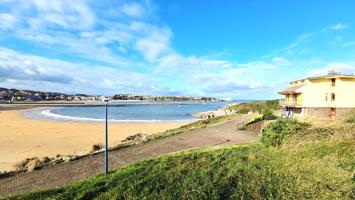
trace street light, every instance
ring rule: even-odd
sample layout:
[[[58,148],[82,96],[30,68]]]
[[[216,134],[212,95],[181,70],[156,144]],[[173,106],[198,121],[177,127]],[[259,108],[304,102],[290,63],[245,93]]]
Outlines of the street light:
[[[106,177],[108,173],[108,114],[107,110],[108,111],[107,107],[108,105],[107,106],[109,99],[110,98],[105,97],[104,96],[102,100],[105,102],[105,144],[104,161],[104,173]]]

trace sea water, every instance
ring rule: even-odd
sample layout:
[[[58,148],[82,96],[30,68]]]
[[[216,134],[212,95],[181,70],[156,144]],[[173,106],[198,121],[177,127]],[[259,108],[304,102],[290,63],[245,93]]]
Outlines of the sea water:
[[[232,102],[112,102],[108,108],[108,117],[111,122],[142,122],[165,121],[177,121],[194,120],[193,114],[201,112],[216,110]],[[102,104],[101,106],[80,106],[66,107],[44,108],[31,110],[25,113],[25,117],[40,119],[60,121],[89,121],[87,122],[103,121],[105,116],[105,110]]]

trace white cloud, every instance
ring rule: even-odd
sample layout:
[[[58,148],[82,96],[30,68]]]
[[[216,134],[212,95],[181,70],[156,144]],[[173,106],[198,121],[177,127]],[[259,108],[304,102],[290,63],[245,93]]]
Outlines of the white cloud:
[[[95,24],[96,18],[94,11],[90,8],[87,2],[83,0],[79,1],[64,0],[58,1],[36,0],[25,0],[21,3],[25,4],[26,8],[34,7],[37,11],[34,17],[41,20],[40,23],[42,26],[55,25],[60,26],[64,28],[70,28],[74,29],[83,28],[83,29],[92,27]]]
[[[281,75],[283,70],[276,65],[273,61],[256,61],[247,63],[239,64],[234,64],[233,66],[218,72],[218,73],[211,71],[202,71],[194,76],[188,76],[191,78],[190,83],[192,85],[198,85],[201,90],[203,94],[213,94],[217,96],[229,97],[232,96],[238,96],[244,98],[248,95],[250,96],[247,98],[255,98],[256,95],[262,91],[274,91],[274,95],[265,94],[264,98],[269,98],[275,95],[282,85],[280,82],[276,82],[272,81],[272,77]]]
[[[302,34],[299,36],[297,38],[294,42],[282,49],[285,50],[291,50],[301,45],[302,44],[306,43],[310,41],[311,35],[310,33],[304,33],[306,34]]]
[[[285,47],[273,52],[269,57],[244,63],[236,63],[223,59],[223,55],[209,56],[183,55],[172,46],[173,32],[167,25],[155,24],[149,22],[152,7],[148,1],[128,3],[128,1],[111,3],[99,1],[69,1],[20,0],[5,2],[13,7],[5,14],[0,14],[0,28],[6,35],[30,42],[34,47],[48,52],[52,55],[59,55],[57,60],[18,52],[0,47],[0,74],[1,86],[16,87],[52,91],[89,93],[90,94],[111,94],[118,92],[182,95],[195,95],[249,98],[264,95],[260,98],[275,97],[277,91],[287,84],[283,84],[296,76],[304,75],[306,70],[313,68],[313,64],[306,68],[308,63],[295,62],[288,55],[297,56],[312,41],[318,39],[310,33],[302,34],[291,43]],[[332,68],[344,69],[350,72],[353,67],[339,63],[331,63],[325,67],[313,70],[310,74],[322,73]],[[333,30],[345,29],[344,24],[339,24],[329,28]],[[95,9],[91,6],[104,6]]]
[[[344,29],[348,27],[348,25],[340,23],[337,24],[331,27],[332,30],[337,30]]]
[[[127,15],[131,17],[143,17],[145,13],[143,8],[141,4],[134,2],[132,3],[124,3],[122,7],[122,11]]]
[[[6,13],[0,13],[0,29],[6,29],[13,28],[16,22],[16,20],[14,16],[10,14]]]
[[[323,68],[317,68],[312,70],[307,73],[308,76],[320,76],[327,75],[329,71],[334,71],[339,72],[343,74],[354,74],[355,72],[355,62],[346,62],[348,63],[342,62],[331,62],[333,63],[329,63]]]
[[[271,61],[276,65],[280,66],[281,65],[286,65],[290,64],[290,60],[289,62],[286,58],[275,56],[277,57],[273,57]]]
[[[167,54],[172,52],[172,50],[170,47],[171,33],[170,29],[166,28],[161,28],[149,26],[147,28],[151,29],[148,34],[148,35],[141,38],[137,39],[135,47],[137,50],[141,52],[148,61],[153,62],[157,61],[157,59]]]
[[[348,28],[348,25],[343,23],[339,23],[332,26],[329,26],[322,29],[322,32],[334,31]]]
[[[149,86],[154,82],[154,78],[149,75],[118,69],[101,66],[91,66],[89,67],[82,64],[75,64],[59,60],[49,59],[37,56],[22,54],[6,48],[0,48],[0,79],[3,87],[21,87],[31,89],[67,92],[70,88],[70,92],[86,92],[90,94],[112,94],[112,92],[142,92],[148,90]]]

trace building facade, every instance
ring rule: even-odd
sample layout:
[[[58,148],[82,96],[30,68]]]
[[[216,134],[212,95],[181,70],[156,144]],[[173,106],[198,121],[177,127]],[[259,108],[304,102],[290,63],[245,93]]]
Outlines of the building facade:
[[[302,117],[300,118],[309,117],[338,117],[343,115],[352,109],[355,109],[355,75],[344,75],[332,72],[325,76],[307,78],[290,82],[290,87],[280,92],[278,92],[286,97],[281,103],[284,108],[286,115],[290,117]]]

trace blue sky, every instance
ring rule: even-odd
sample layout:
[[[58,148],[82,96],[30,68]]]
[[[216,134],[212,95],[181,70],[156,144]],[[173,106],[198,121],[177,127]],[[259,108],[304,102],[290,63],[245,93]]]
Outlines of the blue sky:
[[[88,0],[73,1],[69,0],[54,1],[38,0],[0,0],[0,87],[5,87],[76,93],[101,94],[130,93],[161,95],[183,95],[229,97],[236,99],[264,99],[279,98],[277,92],[288,85],[289,81],[310,76],[324,75],[330,70],[336,70],[343,73],[355,73],[355,2],[350,0],[330,1],[260,1],[216,1],[188,0],[152,1],[104,0],[100,1]]]

